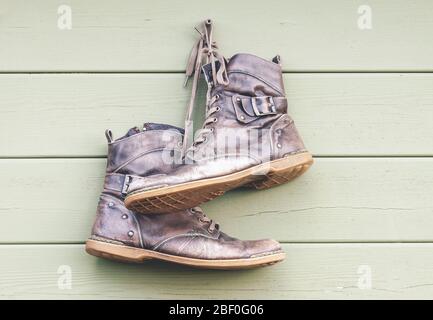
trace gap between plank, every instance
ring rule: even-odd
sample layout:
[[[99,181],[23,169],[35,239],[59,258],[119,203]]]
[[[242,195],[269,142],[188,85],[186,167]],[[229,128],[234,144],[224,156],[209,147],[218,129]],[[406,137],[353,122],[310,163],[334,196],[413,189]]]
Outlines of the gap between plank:
[[[140,70],[136,71],[132,70],[128,71],[116,71],[112,70],[104,71],[94,71],[90,70],[88,71],[0,71],[0,75],[5,74],[5,75],[16,74],[84,74],[152,74],[183,74],[186,72],[182,70],[174,71],[170,70],[168,71],[160,70],[152,71],[148,71]],[[283,74],[351,74],[369,74],[367,73],[376,74],[380,73],[387,74],[428,74],[433,73],[433,70],[370,70],[331,70],[325,71],[305,70],[287,71],[283,71]]]
[[[382,159],[380,158],[386,159],[393,158],[397,159],[402,158],[433,158],[433,154],[427,155],[421,155],[417,154],[411,155],[371,155],[367,154],[365,155],[313,155],[313,158],[318,159],[328,159],[339,158],[356,159],[365,158]],[[106,159],[106,155],[97,155],[93,156],[87,155],[80,155],[76,156],[0,156],[0,160],[42,160],[61,159],[65,160],[72,159]]]
[[[296,241],[288,241],[290,242],[282,241],[278,242],[282,244],[293,245],[354,245],[360,245],[364,244],[373,245],[380,245],[389,244],[393,245],[420,244],[433,245],[433,240],[424,241],[420,240],[421,241],[344,241],[340,242],[336,241],[335,242],[329,241],[320,242]],[[85,245],[85,242],[1,242],[0,246],[24,246],[41,245],[45,246],[68,245],[74,246],[77,245]]]

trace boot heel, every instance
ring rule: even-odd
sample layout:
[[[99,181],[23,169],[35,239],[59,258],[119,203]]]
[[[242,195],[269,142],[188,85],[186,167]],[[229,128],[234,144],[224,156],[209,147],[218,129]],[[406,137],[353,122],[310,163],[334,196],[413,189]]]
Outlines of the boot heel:
[[[120,245],[108,243],[100,241],[88,239],[86,243],[85,249],[88,254],[98,257],[105,258],[111,260],[123,262],[129,262],[140,263],[146,260],[150,260],[153,258],[146,255],[143,251],[136,248]]]
[[[244,186],[261,190],[268,189],[288,182],[292,180],[306,172],[313,163],[313,159],[311,154],[307,152],[297,154],[288,156],[287,157],[270,162],[270,167],[267,173],[265,174],[264,179],[254,181]]]

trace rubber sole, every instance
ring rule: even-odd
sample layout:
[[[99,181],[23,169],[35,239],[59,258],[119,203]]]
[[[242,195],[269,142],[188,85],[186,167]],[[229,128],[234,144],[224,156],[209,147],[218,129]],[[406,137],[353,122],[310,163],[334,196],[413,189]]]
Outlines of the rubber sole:
[[[290,181],[304,173],[312,165],[313,161],[312,155],[307,152],[303,152],[265,163],[234,173],[223,176],[189,182],[185,183],[151,190],[134,192],[126,197],[125,204],[127,208],[136,212],[148,214],[159,213],[166,213],[183,210],[194,207],[211,200],[223,194],[227,191],[242,186],[253,187],[260,190],[267,189]]]
[[[189,258],[161,253],[154,251],[109,243],[90,239],[86,241],[86,252],[91,255],[117,261],[125,262],[142,263],[148,260],[155,259],[174,263],[198,268],[227,270],[248,269],[271,265],[284,260],[286,254],[282,251],[276,252],[271,254],[258,257],[243,259],[211,260]]]

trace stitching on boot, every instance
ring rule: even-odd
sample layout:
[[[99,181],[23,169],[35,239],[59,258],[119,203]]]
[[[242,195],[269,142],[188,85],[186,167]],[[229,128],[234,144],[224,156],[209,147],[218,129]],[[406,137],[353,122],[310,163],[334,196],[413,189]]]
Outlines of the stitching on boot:
[[[144,248],[143,238],[141,230],[141,227],[138,220],[136,216],[133,212],[130,211],[130,214],[134,221],[135,222],[138,233],[140,244],[141,248]]]
[[[306,149],[302,149],[302,150],[295,151],[287,153],[284,154],[283,157],[287,157],[287,156],[299,154],[307,152],[307,150]]]
[[[145,151],[133,156],[128,159],[121,165],[114,170],[113,173],[117,173],[118,171],[126,166],[132,162],[142,157],[142,156],[156,152],[163,151],[166,149],[164,148],[156,148],[149,150]]]
[[[123,242],[115,240],[102,237],[95,235],[93,235],[89,238],[92,240],[94,240],[108,243],[122,245],[126,245]]]
[[[257,79],[261,81],[266,84],[279,93],[283,96],[285,96],[285,94],[279,90],[277,86],[262,78],[258,76],[248,72],[241,70],[232,70],[228,72],[228,74],[235,73],[239,73],[248,75]]]
[[[155,246],[151,249],[156,251],[159,247],[160,247],[171,240],[181,237],[192,237],[194,238],[198,236],[198,237],[202,237],[210,239],[215,240],[215,238],[210,237],[206,235],[199,233],[184,233],[186,234],[181,234],[173,236],[163,240],[159,243],[155,245]]]
[[[278,253],[282,253],[284,251],[280,250],[276,250],[274,251],[268,252],[252,255],[249,257],[252,258],[261,257],[270,255]]]

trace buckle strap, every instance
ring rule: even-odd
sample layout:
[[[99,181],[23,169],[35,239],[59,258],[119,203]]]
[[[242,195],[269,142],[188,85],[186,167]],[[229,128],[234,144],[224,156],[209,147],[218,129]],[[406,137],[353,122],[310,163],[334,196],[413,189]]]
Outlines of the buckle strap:
[[[251,97],[251,104],[254,112],[256,116],[260,116],[272,114],[276,114],[277,112],[275,103],[273,97],[269,96],[264,96],[260,97]]]
[[[250,97],[240,96],[234,95],[236,96],[232,96],[232,100],[238,121],[244,123],[248,123],[253,121],[260,117],[271,115],[282,114],[287,113],[287,100],[284,96],[276,97],[268,96]]]
[[[134,177],[135,176],[129,175],[115,173],[111,173],[113,174],[107,174],[105,177],[104,185],[104,189],[106,189],[112,191],[119,192],[122,196],[126,196],[127,192],[128,192],[129,186],[132,181]]]

